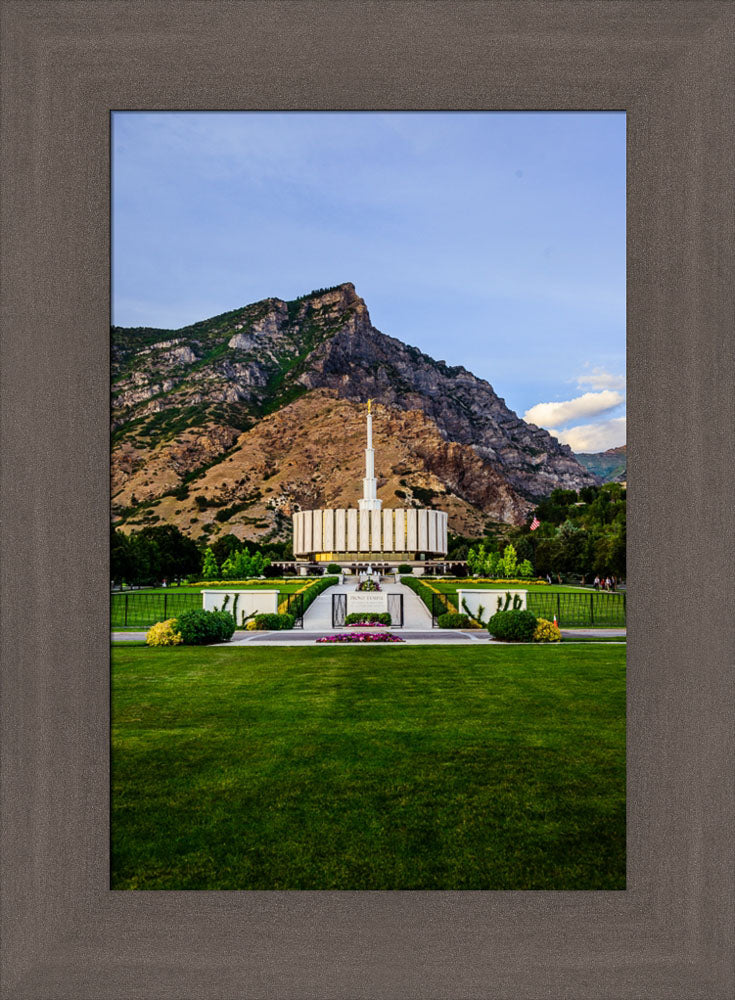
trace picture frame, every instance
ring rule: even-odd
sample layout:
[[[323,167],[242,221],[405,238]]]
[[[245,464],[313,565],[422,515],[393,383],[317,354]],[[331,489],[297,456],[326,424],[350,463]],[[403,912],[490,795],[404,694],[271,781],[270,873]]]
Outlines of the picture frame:
[[[2,728],[3,996],[19,1000],[47,998],[467,998],[729,998],[735,986],[731,947],[733,791],[732,603],[734,555],[729,472],[735,465],[732,405],[732,210],[732,6],[717,2],[363,2],[359,0],[94,2],[3,0],[3,368],[2,373],[3,617]],[[111,109],[625,110],[628,117],[628,505],[628,888],[620,892],[116,892],[109,890],[109,122]]]

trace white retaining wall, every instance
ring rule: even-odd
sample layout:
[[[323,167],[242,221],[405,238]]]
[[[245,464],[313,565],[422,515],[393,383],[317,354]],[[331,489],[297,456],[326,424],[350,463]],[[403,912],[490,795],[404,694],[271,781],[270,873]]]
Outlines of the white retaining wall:
[[[235,594],[238,598],[235,615],[237,627],[241,627],[243,612],[246,616],[256,613],[275,613],[278,609],[278,600],[279,592],[275,590],[228,590],[224,589],[202,590],[203,609],[208,611],[223,610],[223,604],[225,596],[230,595],[225,610],[232,614]]]
[[[497,604],[498,597],[502,598],[502,604],[505,605],[506,594],[510,592],[511,598],[509,610],[513,609],[513,597],[518,594],[521,598],[521,607],[517,610],[525,610],[528,590],[501,589],[495,590],[473,590],[457,589],[458,613],[464,613],[463,601],[465,601],[470,610],[470,614],[475,617],[481,604],[483,608],[483,620],[487,621],[498,609]]]

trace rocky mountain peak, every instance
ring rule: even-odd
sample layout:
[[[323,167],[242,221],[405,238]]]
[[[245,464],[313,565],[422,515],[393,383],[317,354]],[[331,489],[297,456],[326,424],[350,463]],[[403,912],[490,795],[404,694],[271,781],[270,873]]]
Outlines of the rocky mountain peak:
[[[296,414],[289,406],[302,397],[323,398],[323,392],[360,407],[370,396],[392,414],[412,414],[429,424],[432,447],[410,452],[418,474],[428,476],[438,490],[438,479],[463,504],[475,505],[478,519],[488,515],[512,523],[526,515],[529,500],[548,494],[554,487],[577,488],[597,481],[570,452],[543,429],[524,423],[487,382],[460,366],[452,367],[374,328],[366,305],[350,281],[288,301],[272,297],[175,331],[144,328],[113,330],[113,454],[118,509],[126,518],[143,496],[146,504],[197,474],[197,469],[231,461],[226,455],[240,435],[251,433],[270,413]],[[471,487],[473,477],[488,489]],[[279,430],[289,433],[285,416]]]

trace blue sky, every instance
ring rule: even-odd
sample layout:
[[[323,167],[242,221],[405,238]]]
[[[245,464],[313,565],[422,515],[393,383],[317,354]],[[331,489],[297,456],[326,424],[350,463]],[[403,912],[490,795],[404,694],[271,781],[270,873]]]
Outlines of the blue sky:
[[[375,327],[451,364],[461,364],[488,381],[516,413],[550,429],[577,451],[599,450],[625,443],[625,117],[623,113],[221,113],[121,112],[113,115],[113,323],[120,325],[177,328],[269,296],[291,299],[317,288],[351,280],[367,304]]]

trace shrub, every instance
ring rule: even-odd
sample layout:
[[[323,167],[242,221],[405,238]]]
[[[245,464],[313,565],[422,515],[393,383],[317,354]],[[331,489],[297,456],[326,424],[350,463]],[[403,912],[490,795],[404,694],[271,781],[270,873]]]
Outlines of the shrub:
[[[326,569],[327,574],[333,574],[331,575],[340,574],[342,571],[340,565],[335,563],[329,563]]]
[[[363,592],[369,592],[380,591],[380,585],[370,577],[359,584],[357,590]]]
[[[398,573],[404,575],[412,573],[412,566],[408,564],[400,564],[398,567]]]
[[[533,642],[561,642],[561,632],[558,626],[552,622],[539,617],[533,637]]]
[[[183,612],[176,620],[175,627],[182,637],[184,644],[191,645],[201,645],[229,641],[235,630],[235,621],[232,615],[225,611],[208,611],[200,609]]]
[[[360,624],[365,624],[375,622],[384,625],[392,625],[392,619],[390,613],[386,612],[381,613],[377,612],[357,612],[346,615],[345,620],[345,625]]]
[[[176,619],[168,619],[168,620],[157,623],[150,628],[146,634],[146,643],[150,646],[172,646],[180,644],[183,642],[181,634],[175,630],[174,625]]]
[[[467,628],[471,627],[471,621],[467,614],[447,612],[438,616],[437,621],[440,628]]]
[[[488,626],[488,631],[494,638],[511,641],[529,642],[533,640],[537,619],[531,612],[522,610],[505,610],[498,612],[491,617]]]
[[[283,630],[292,628],[295,620],[293,615],[286,613],[264,613],[257,614],[253,620],[255,623],[254,628],[260,630]]]

